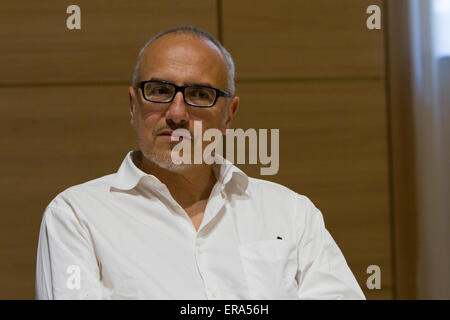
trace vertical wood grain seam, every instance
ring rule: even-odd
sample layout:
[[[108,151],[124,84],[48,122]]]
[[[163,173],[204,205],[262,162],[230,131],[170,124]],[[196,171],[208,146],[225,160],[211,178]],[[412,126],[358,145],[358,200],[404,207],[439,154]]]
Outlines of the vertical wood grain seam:
[[[389,69],[390,71],[389,48],[389,29],[387,1],[383,0],[383,12],[384,20],[383,22],[384,26],[383,30],[384,36],[384,51],[385,61],[384,65],[385,71],[385,104],[386,116],[387,152],[388,174],[389,213],[390,222],[391,252],[391,260],[392,298],[397,300],[397,284],[396,261],[396,250],[395,235],[394,203],[393,174],[392,137],[392,132],[391,128],[392,122],[391,116],[390,91],[390,76]]]

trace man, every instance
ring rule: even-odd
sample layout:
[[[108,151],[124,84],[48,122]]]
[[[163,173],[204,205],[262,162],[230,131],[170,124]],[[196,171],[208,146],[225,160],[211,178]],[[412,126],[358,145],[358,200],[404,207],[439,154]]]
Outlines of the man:
[[[170,138],[179,128],[193,132],[194,121],[201,121],[203,131],[213,128],[226,132],[239,106],[239,98],[234,95],[234,65],[230,55],[214,37],[194,27],[179,27],[159,34],[149,41],[138,56],[132,85],[129,89],[131,124],[136,134],[140,150],[129,152],[117,172],[67,189],[50,202],[44,213],[40,234],[37,262],[36,297],[40,299],[316,299],[365,299],[341,252],[325,228],[321,213],[308,199],[278,184],[248,177],[229,162],[222,164],[174,164],[171,153],[178,142]],[[193,136],[185,135],[177,138],[190,140]]]

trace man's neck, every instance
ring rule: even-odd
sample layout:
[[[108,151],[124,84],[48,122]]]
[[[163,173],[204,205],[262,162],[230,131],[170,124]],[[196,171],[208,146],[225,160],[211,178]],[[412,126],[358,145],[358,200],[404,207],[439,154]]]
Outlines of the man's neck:
[[[161,167],[145,158],[141,152],[137,165],[141,170],[158,178],[162,183],[166,185],[172,196],[180,205],[184,209],[188,208],[203,200],[207,200],[216,182],[215,176],[211,166],[206,164],[198,165],[192,165],[180,171],[171,171]]]

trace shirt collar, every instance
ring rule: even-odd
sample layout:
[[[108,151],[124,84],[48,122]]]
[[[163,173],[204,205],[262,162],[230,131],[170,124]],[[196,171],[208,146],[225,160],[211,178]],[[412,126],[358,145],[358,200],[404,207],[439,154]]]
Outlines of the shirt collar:
[[[130,151],[126,156],[123,161],[119,169],[115,175],[113,180],[111,186],[117,189],[124,190],[130,190],[134,188],[140,181],[144,177],[148,175],[137,167],[133,161],[133,156],[139,151]]]
[[[136,166],[133,160],[141,151],[137,150],[129,151],[124,159],[119,169],[115,175],[111,184],[112,187],[122,190],[130,190],[137,186],[143,177],[148,177],[145,179],[150,179],[153,183],[162,184],[156,177],[143,171]],[[213,171],[218,181],[222,186],[223,189],[229,185],[236,187],[239,192],[247,194],[246,190],[248,186],[249,179],[247,175],[229,161],[219,155],[215,155],[216,162],[221,164],[213,164]]]
[[[246,190],[248,186],[249,180],[248,176],[242,171],[231,163],[231,162],[224,158],[219,155],[215,155],[215,160],[217,164],[213,164],[213,171],[218,181],[224,190],[228,186],[236,187],[239,192],[248,195]]]

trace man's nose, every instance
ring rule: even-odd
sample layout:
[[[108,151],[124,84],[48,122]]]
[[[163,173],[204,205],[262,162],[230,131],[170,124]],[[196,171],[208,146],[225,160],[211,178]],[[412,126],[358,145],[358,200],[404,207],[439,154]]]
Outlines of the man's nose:
[[[170,125],[174,125],[177,127],[183,127],[189,121],[188,117],[189,117],[187,110],[187,105],[185,104],[182,92],[177,92],[174,98],[174,100],[170,103],[168,108],[166,112],[166,122]]]

